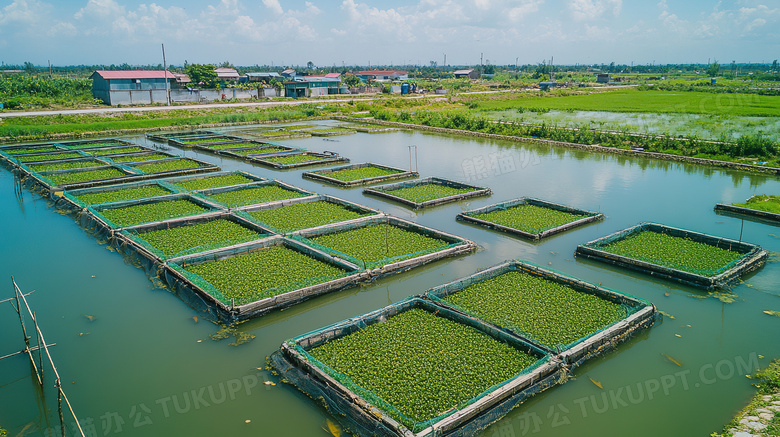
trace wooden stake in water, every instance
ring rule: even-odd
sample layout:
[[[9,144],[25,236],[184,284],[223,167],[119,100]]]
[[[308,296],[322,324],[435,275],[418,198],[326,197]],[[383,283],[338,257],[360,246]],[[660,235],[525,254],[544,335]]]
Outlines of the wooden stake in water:
[[[740,232],[739,241],[741,244],[741,240],[743,233],[744,223],[744,219],[742,219],[741,222],[741,227]]]

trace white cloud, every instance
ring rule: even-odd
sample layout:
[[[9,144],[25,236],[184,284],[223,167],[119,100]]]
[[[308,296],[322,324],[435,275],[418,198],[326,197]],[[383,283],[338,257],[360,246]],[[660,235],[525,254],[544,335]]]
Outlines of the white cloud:
[[[40,2],[36,0],[16,0],[4,7],[0,12],[0,24],[9,24],[13,23],[24,24],[32,24],[40,21],[42,17],[42,12],[48,9],[49,5]]]
[[[538,11],[540,6],[544,3],[543,0],[521,0],[519,6],[513,7],[508,10],[508,16],[511,21],[516,22],[524,19],[528,16]]]
[[[609,12],[615,17],[619,16],[622,9],[622,0],[571,0],[569,3],[569,8],[575,20],[581,21],[598,19]]]
[[[279,2],[279,0],[262,0],[262,3],[269,9],[273,12],[278,15],[280,15],[284,13],[283,9]]]

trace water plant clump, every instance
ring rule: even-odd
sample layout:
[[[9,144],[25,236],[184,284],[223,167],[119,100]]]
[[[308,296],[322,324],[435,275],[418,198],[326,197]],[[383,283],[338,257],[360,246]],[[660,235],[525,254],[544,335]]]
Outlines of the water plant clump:
[[[511,271],[501,275],[470,285],[462,290],[445,297],[445,301],[458,306],[472,314],[494,324],[525,333],[530,337],[550,347],[569,344],[606,327],[627,316],[626,311],[622,306],[588,293],[580,292],[568,286],[540,277],[522,272]]]
[[[177,140],[186,144],[193,144],[212,143],[226,141],[230,141],[230,138],[222,137],[210,137],[206,138],[182,139]]]
[[[111,159],[116,162],[123,163],[146,161],[156,160],[168,158],[172,156],[164,154],[157,153],[153,154],[146,154],[132,155],[120,156],[112,157]]]
[[[196,161],[185,158],[181,158],[179,159],[169,160],[144,164],[140,164],[133,167],[142,171],[147,174],[158,173],[162,172],[196,168],[200,167],[202,165]]]
[[[254,180],[240,174],[231,174],[227,175],[207,176],[205,177],[175,182],[176,185],[187,190],[197,190],[213,188],[217,188],[254,182]]]
[[[230,207],[235,207],[269,202],[307,196],[309,195],[274,185],[265,185],[222,192],[218,193],[210,194],[209,197]]]
[[[312,349],[309,354],[336,372],[345,375],[356,385],[371,392],[398,410],[389,409],[387,413],[410,428],[417,422],[430,420],[455,407],[459,407],[488,389],[513,377],[534,363],[536,358],[497,340],[473,328],[432,314],[420,309],[410,309],[393,317]]]
[[[258,239],[263,236],[251,229],[229,220],[219,219],[206,222],[166,229],[152,230],[138,235],[153,247],[159,250],[167,257],[189,253],[200,252]]]
[[[133,146],[129,147],[124,147],[112,148],[100,150],[89,150],[86,152],[94,156],[99,156],[115,154],[119,154],[139,152],[145,151],[145,149],[141,147],[137,146]]]
[[[286,292],[336,279],[344,275],[346,271],[281,245],[278,245],[224,259],[184,267],[184,269],[198,276],[211,284],[228,300],[223,303],[230,304],[234,298],[236,304],[248,303],[261,299],[278,295]]]
[[[210,149],[217,150],[228,149],[239,148],[254,147],[259,145],[257,143],[245,142],[236,142],[238,143],[233,143],[215,144],[206,146]]]
[[[258,222],[266,224],[284,233],[350,220],[373,214],[360,212],[341,205],[324,201],[314,201],[283,206],[278,208],[259,210],[248,213]]]
[[[384,192],[413,202],[420,203],[436,199],[477,191],[477,188],[456,188],[445,185],[433,183],[425,183],[417,185],[394,189],[390,189],[374,188],[375,190]]]
[[[25,163],[34,162],[38,162],[52,160],[56,160],[81,157],[82,155],[77,152],[62,152],[64,153],[44,154],[40,154],[21,156],[17,156],[16,159],[20,162]]]
[[[387,224],[383,224],[371,225],[342,232],[334,233],[311,238],[313,242],[347,255],[360,261],[365,265],[375,263],[392,258],[396,261],[443,249],[448,245],[446,241]]]
[[[780,214],[780,196],[772,195],[754,195],[745,202],[732,204],[735,206],[757,210],[778,214]]]
[[[368,166],[357,168],[348,168],[341,170],[334,171],[326,173],[316,172],[341,181],[348,182],[363,179],[385,176],[402,173],[405,171],[395,169],[385,168],[370,165],[372,166]]]
[[[288,165],[309,162],[313,162],[320,161],[326,159],[325,157],[307,154],[298,154],[294,155],[290,155],[269,157],[265,157],[261,158],[262,160],[276,163]]]
[[[521,204],[505,209],[479,214],[471,215],[474,217],[511,228],[532,233],[537,233],[567,224],[585,217],[587,215],[581,215],[544,207],[528,204]]]
[[[100,180],[112,179],[127,176],[127,174],[115,168],[107,168],[80,172],[73,172],[54,174],[50,174],[45,177],[58,185],[63,185]]]
[[[61,150],[54,146],[40,146],[38,147],[21,148],[11,149],[0,149],[4,152],[12,155],[42,152],[48,152],[50,151]]]
[[[65,161],[61,162],[56,162],[41,164],[31,164],[30,168],[37,172],[66,170],[82,168],[97,167],[106,165],[105,163],[97,161]]]
[[[73,144],[69,144],[63,145],[70,149],[82,149],[97,148],[117,146],[123,146],[126,144],[113,141],[108,142],[99,142],[89,143]]]
[[[135,205],[119,208],[113,208],[100,211],[103,216],[118,226],[122,227],[182,217],[199,214],[209,210],[185,199],[180,199]]]
[[[661,233],[649,231],[644,231],[599,247],[604,251],[680,270],[705,276],[714,276],[724,270],[732,263],[740,259],[744,255],[736,251],[723,249],[710,245],[694,241],[689,238],[677,237]]]
[[[119,201],[133,200],[150,197],[154,197],[166,195],[172,192],[158,185],[151,185],[139,187],[82,194],[74,197],[88,205]]]
[[[240,155],[265,154],[268,154],[284,152],[292,150],[290,148],[278,147],[268,146],[270,147],[258,147],[250,149],[240,150],[236,150],[230,152],[232,153]]]

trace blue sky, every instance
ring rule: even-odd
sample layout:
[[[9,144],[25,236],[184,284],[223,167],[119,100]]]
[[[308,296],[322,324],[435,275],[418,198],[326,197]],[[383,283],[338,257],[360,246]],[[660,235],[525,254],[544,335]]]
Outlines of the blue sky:
[[[624,63],[628,64],[705,63],[710,59],[722,62],[769,62],[780,57],[780,0],[701,1],[697,0],[624,1],[620,0],[271,0],[160,0],[156,2],[121,0],[0,0],[0,63],[9,64],[31,63],[38,65],[113,64],[161,64],[161,43],[165,44],[168,64],[230,62],[236,65],[305,65],[309,60],[319,66],[428,64],[432,61],[454,65],[473,65],[482,62],[495,64],[538,63],[553,57],[556,64]]]

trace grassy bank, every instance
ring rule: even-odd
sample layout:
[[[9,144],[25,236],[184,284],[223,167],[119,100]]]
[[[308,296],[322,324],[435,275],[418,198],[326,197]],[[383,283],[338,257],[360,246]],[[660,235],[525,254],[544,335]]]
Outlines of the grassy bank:
[[[137,130],[142,131],[170,127],[178,127],[185,128],[208,125],[254,123],[281,121],[291,121],[324,116],[332,112],[336,108],[312,104],[303,104],[294,107],[282,106],[267,108],[208,108],[193,110],[176,109],[168,111],[156,111],[125,113],[42,116],[5,118],[0,120],[0,141],[14,142],[29,141],[45,138],[70,137],[111,134]]]
[[[636,88],[626,88],[615,90],[558,90],[550,92],[526,92],[506,94],[472,95],[458,97],[454,100],[459,101],[478,111],[494,111],[510,109],[539,110],[570,110],[624,112],[711,114],[743,116],[780,116],[780,107],[777,96],[766,96],[754,94],[733,93],[685,92],[654,90],[640,90]]]
[[[753,383],[758,389],[757,393],[746,407],[741,411],[726,425],[721,433],[712,433],[710,437],[730,437],[738,435],[771,436],[780,436],[780,359],[775,359],[765,368],[757,372],[752,378],[757,382]]]

